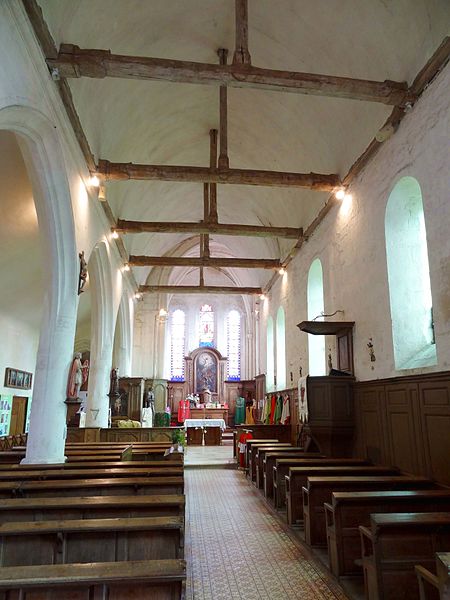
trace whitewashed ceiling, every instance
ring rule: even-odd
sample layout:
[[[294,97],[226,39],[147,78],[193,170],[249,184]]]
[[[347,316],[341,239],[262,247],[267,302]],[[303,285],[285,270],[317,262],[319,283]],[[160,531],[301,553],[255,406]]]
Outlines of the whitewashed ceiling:
[[[378,80],[411,81],[450,30],[450,2],[446,0],[249,0],[249,47],[254,66]],[[256,90],[229,89],[229,154],[231,167],[301,172],[336,173],[343,177],[377,132],[392,109],[381,104]],[[219,127],[218,88],[210,86],[108,79],[86,79],[69,80],[77,111],[95,157],[120,162],[205,166],[209,164],[209,129]],[[114,53],[217,63],[217,48],[229,48],[231,61],[234,44],[234,0],[38,0],[56,44],[69,43],[85,48],[109,49]],[[231,185],[218,187],[219,220],[223,222],[299,227],[306,228],[326,201],[327,194],[305,190]],[[203,207],[202,185],[165,182],[132,182],[108,183],[106,195],[116,217],[133,220],[164,221],[201,220]],[[223,256],[284,258],[292,244],[292,240],[212,236],[212,255]],[[144,234],[124,236],[129,254],[172,254],[187,236],[174,234]],[[264,270],[235,270],[232,277],[243,285],[265,285],[271,273]],[[133,269],[140,284],[148,278],[149,268]]]

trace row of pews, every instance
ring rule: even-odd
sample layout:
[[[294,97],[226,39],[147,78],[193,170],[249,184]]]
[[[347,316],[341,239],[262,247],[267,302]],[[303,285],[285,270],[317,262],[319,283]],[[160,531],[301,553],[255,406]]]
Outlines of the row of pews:
[[[65,450],[68,460],[65,464],[20,465],[15,456],[9,464],[1,455],[5,453],[23,454],[23,448],[13,446],[0,454],[0,600],[145,600],[177,600],[185,597],[186,565],[184,559],[185,498],[184,491],[183,455],[175,453],[165,456],[171,443],[142,442],[133,444],[113,443],[68,443]]]
[[[264,495],[266,500],[285,516],[287,523],[293,528],[303,530],[305,542],[314,549],[327,548],[329,569],[337,577],[364,577],[365,600],[450,600],[450,514],[450,489],[426,478],[404,473],[394,467],[372,465],[369,460],[354,458],[331,458],[318,453],[307,453],[303,449],[275,440],[254,439],[247,441],[245,470],[248,478]]]

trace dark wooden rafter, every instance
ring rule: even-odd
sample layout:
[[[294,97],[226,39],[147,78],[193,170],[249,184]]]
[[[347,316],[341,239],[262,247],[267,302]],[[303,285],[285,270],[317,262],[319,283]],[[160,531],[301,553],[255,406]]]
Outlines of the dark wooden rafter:
[[[219,96],[220,132],[220,152],[218,162],[219,169],[229,169],[228,144],[228,124],[227,103],[228,101],[227,94],[228,96],[227,87],[222,85],[220,88]],[[218,49],[220,64],[227,64],[228,49]]]
[[[212,169],[208,167],[177,166],[161,165],[146,165],[130,163],[113,163],[106,160],[100,160],[95,173],[101,178],[107,181],[132,180],[155,180],[164,181],[209,183],[279,187],[298,187],[310,189],[317,191],[333,191],[341,185],[339,176],[335,174],[297,173],[243,169]]]
[[[239,64],[221,65],[166,59],[112,54],[110,50],[82,49],[72,44],[62,44],[56,58],[48,57],[47,62],[51,69],[57,69],[61,77],[70,78],[88,77],[101,79],[107,77],[141,80],[159,80],[177,83],[224,85],[229,87],[248,88],[352,99],[394,105],[404,104],[410,99],[407,84],[387,80],[383,82],[345,77],[258,68],[248,64]]]
[[[149,266],[172,267],[200,267],[225,268],[266,269],[279,269],[283,266],[278,259],[233,258],[211,257],[188,257],[166,256],[146,256],[130,255],[128,262],[130,266],[136,266],[145,267]]]
[[[190,233],[199,234],[206,233],[220,235],[258,237],[279,237],[291,239],[297,239],[302,237],[303,231],[301,228],[286,227],[277,227],[237,224],[226,224],[206,222],[150,222],[132,221],[119,219],[116,226],[112,230],[125,234],[152,233]],[[206,183],[204,188],[209,186]]]
[[[229,294],[252,295],[261,295],[263,290],[259,287],[249,287],[227,286],[209,286],[201,285],[197,286],[169,285],[142,285],[138,287],[140,293],[152,293],[185,294]]]
[[[414,79],[411,89],[410,98],[416,102],[424,91],[450,60],[450,36],[446,36],[443,41]],[[283,261],[283,265],[287,266],[297,254],[303,245],[313,235],[332,208],[340,204],[333,193],[314,219]],[[342,182],[346,187],[351,184],[378,152],[385,140],[376,136],[365,150],[352,165]],[[392,135],[396,133],[402,120],[406,116],[407,109],[412,109],[412,100],[407,107],[395,106],[390,115],[382,127],[380,131],[390,131]],[[264,288],[264,292],[268,293],[278,279],[275,273]]]
[[[248,0],[235,0],[235,50],[233,58],[233,64],[238,64],[251,65],[251,59],[248,47]]]

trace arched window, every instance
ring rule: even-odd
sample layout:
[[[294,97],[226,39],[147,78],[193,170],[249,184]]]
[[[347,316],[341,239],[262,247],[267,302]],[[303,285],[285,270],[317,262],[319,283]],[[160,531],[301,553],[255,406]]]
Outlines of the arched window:
[[[228,380],[240,381],[240,374],[241,337],[241,314],[236,310],[231,310],[228,314],[226,322],[227,355],[228,360],[227,375]]]
[[[266,386],[268,391],[273,391],[275,387],[274,378],[274,326],[273,319],[270,315],[267,320],[267,360],[266,379],[267,377]]]
[[[386,209],[385,220],[386,251],[395,365],[396,369],[409,369],[437,364],[436,346],[434,340],[432,312],[432,301],[424,213],[420,186],[416,179],[410,176],[401,178],[393,189],[389,197]]]
[[[203,304],[200,310],[199,329],[199,347],[214,347],[214,313],[211,305],[207,304]]]
[[[276,359],[277,389],[281,390],[286,388],[286,357],[285,334],[285,316],[284,309],[280,306],[277,312],[276,323]]]
[[[321,261],[317,258],[311,264],[308,275],[307,298],[308,320],[313,320],[324,311],[323,271]],[[319,335],[310,335],[308,337],[309,375],[316,376],[322,376],[326,374],[325,336]],[[323,316],[315,320],[323,320]]]
[[[185,344],[185,331],[186,327],[185,318],[185,314],[183,310],[177,309],[171,314],[171,327],[170,331],[171,339],[171,368],[170,372],[172,381],[184,381],[184,366]]]

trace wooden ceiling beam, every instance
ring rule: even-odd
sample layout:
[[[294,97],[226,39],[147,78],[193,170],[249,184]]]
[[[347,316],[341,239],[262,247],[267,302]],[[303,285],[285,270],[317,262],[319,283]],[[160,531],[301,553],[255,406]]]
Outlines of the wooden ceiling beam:
[[[208,268],[206,267],[219,268],[272,269],[272,270],[279,269],[283,266],[278,259],[231,258],[207,257],[208,256],[192,257],[160,256],[155,256],[129,255],[128,265],[136,267],[158,266],[165,267],[195,267]]]
[[[229,294],[252,295],[261,295],[263,290],[259,287],[212,286],[198,285],[200,286],[156,285],[142,285],[138,288],[140,293],[157,293],[180,294]]]
[[[297,187],[329,192],[335,191],[341,184],[338,174],[297,173],[243,169],[215,169],[208,167],[176,166],[168,165],[146,165],[130,163],[115,163],[100,159],[95,172],[99,177],[107,181],[116,180],[157,180],[162,181],[210,183],[240,185],[251,185],[275,187]]]
[[[236,63],[225,65],[126,55],[111,54],[111,50],[83,49],[71,44],[62,44],[57,57],[47,56],[47,63],[50,69],[57,69],[60,77],[71,78],[87,77],[100,79],[107,77],[141,80],[157,80],[178,83],[224,85],[229,87],[248,88],[352,99],[394,105],[401,105],[409,101],[407,82],[380,81],[260,68],[247,64]]]
[[[133,221],[118,219],[116,227],[112,230],[125,234],[150,233],[186,233],[203,234],[205,233],[219,235],[259,237],[279,237],[291,239],[297,239],[302,237],[303,233],[302,228],[284,227],[271,227],[240,224],[228,224],[200,222],[149,222]]]

